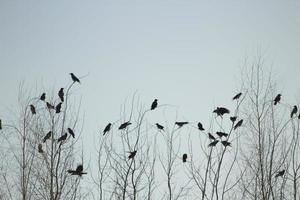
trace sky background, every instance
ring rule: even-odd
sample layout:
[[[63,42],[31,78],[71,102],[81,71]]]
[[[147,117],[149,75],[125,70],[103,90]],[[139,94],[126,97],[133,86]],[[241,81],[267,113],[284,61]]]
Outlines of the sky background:
[[[68,73],[72,72],[79,77],[85,76],[81,85],[76,86],[74,94],[82,98],[82,111],[84,115],[83,144],[92,144],[92,138],[102,130],[108,122],[117,120],[120,116],[120,106],[137,91],[143,102],[150,105],[154,98],[158,99],[159,104],[170,104],[178,106],[180,119],[191,121],[208,120],[214,107],[231,103],[232,96],[239,91],[240,67],[247,56],[251,60],[260,50],[266,58],[266,66],[272,65],[275,78],[279,80],[279,92],[294,101],[300,98],[300,11],[300,1],[244,1],[240,0],[228,1],[202,1],[198,0],[178,1],[157,0],[145,1],[130,0],[116,1],[78,1],[74,0],[48,1],[10,1],[0,0],[0,88],[1,94],[0,117],[4,117],[8,108],[16,104],[19,83],[24,80],[27,87],[34,87],[38,84],[45,88],[53,88],[58,91],[60,87],[65,87],[72,82]]]

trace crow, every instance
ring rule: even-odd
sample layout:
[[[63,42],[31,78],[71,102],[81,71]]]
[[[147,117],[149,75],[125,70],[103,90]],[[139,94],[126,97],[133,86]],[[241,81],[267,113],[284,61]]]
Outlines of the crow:
[[[0,118],[0,130],[2,130],[2,120]]]
[[[228,135],[227,133],[223,132],[216,132],[216,133],[220,138],[224,136],[225,137],[229,136]]]
[[[277,172],[277,174],[275,175],[275,179],[276,178],[280,176],[281,177],[285,174],[285,170],[284,170]]]
[[[84,172],[83,171],[83,165],[78,165],[76,169],[77,170],[68,170],[66,171],[72,175],[76,175],[81,176],[88,173]]]
[[[52,136],[52,131],[49,131],[43,139],[43,143],[45,143],[49,138],[50,140],[51,134]]]
[[[129,122],[126,122],[120,125],[118,129],[120,130],[124,129],[128,126],[132,124],[132,123],[128,121]]]
[[[38,152],[40,153],[44,153],[42,146],[42,144],[38,144]]]
[[[224,114],[229,114],[230,112],[227,108],[221,107],[217,107],[217,109],[216,109],[212,112],[217,114],[217,115],[222,117]]]
[[[198,123],[198,128],[200,131],[204,131],[205,129],[204,130],[203,126],[201,122]]]
[[[46,93],[42,93],[41,97],[40,95],[40,100],[45,101],[46,97]]]
[[[158,104],[157,99],[155,99],[152,104],[151,106],[151,110],[154,110],[157,106]]]
[[[231,118],[230,116],[230,120],[234,123],[236,121],[237,117],[236,116],[232,116]]]
[[[237,94],[231,99],[234,100],[238,100],[242,94],[241,92]]]
[[[275,97],[274,101],[274,105],[275,105],[280,102],[281,98],[281,94],[279,94]]]
[[[185,152],[182,157],[183,163],[185,163],[187,159],[187,154]]]
[[[210,133],[208,133],[209,137],[209,139],[216,140],[216,138]]]
[[[222,142],[223,146],[228,147],[226,146],[231,146],[231,143],[227,141],[222,141],[221,144]]]
[[[61,107],[62,103],[61,102],[55,107],[56,113],[60,113],[61,111]]]
[[[183,126],[184,125],[188,124],[188,122],[175,122],[175,125],[179,126],[179,128]]]
[[[298,108],[297,110],[297,106],[295,104],[294,106],[290,116],[292,118],[295,113],[296,115]]]
[[[135,149],[134,151],[130,152],[129,151],[130,155],[129,154],[128,159],[133,159],[135,156],[137,152]]]
[[[60,97],[61,102],[64,102],[64,90],[63,92],[64,88],[61,88],[58,93],[59,99]]]
[[[46,102],[46,105],[49,110],[51,109],[55,109],[55,107],[48,102]]]
[[[160,130],[164,130],[164,126],[163,126],[158,123],[156,123],[157,128]]]
[[[80,83],[80,80],[72,73],[70,73],[71,77],[73,81],[73,82],[77,82]]]
[[[31,104],[30,107],[31,112],[33,115],[36,114],[36,110],[34,106],[34,105]]]
[[[75,138],[75,134],[73,130],[70,128],[67,129],[70,135],[74,138]]]
[[[57,141],[58,142],[59,142],[63,141],[67,139],[67,133],[65,133],[65,134],[58,138]]]
[[[216,140],[212,142],[207,146],[211,147],[216,146],[216,144],[220,141]]]
[[[243,123],[243,119],[241,119],[241,120],[237,122],[238,123],[234,126],[234,130],[241,126]]]
[[[111,127],[112,124],[110,123],[108,123],[105,128],[103,132],[103,136],[104,135],[108,132],[110,131]]]

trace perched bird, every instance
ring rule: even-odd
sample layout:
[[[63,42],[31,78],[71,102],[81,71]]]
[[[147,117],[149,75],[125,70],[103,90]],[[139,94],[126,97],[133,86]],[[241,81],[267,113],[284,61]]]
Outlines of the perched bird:
[[[184,125],[188,124],[188,122],[175,122],[175,125],[179,126],[179,128],[183,126]]]
[[[224,137],[222,136],[227,137],[228,135],[228,134],[224,132],[216,132],[216,134],[220,137]]]
[[[238,121],[234,127],[234,130],[241,126],[243,123],[243,119],[239,120],[241,121]]]
[[[280,176],[281,177],[285,174],[285,170],[284,170],[277,172],[277,174],[275,175],[275,179],[276,178]]]
[[[209,139],[216,140],[216,138],[210,133],[208,133],[209,137]]]
[[[129,151],[130,155],[129,154],[128,159],[133,159],[135,156],[137,152],[135,149],[134,151],[130,152]]]
[[[62,103],[61,102],[55,107],[56,113],[60,113],[61,111],[61,107]]]
[[[163,126],[158,123],[156,123],[157,128],[160,130],[164,130],[164,126]]]
[[[58,93],[58,95],[61,101],[64,102],[64,88],[61,88]]]
[[[217,114],[217,115],[222,117],[224,114],[229,114],[230,112],[227,108],[221,107],[217,107],[217,109],[216,109],[212,112]]]
[[[77,82],[80,83],[80,80],[72,73],[70,73],[71,77],[73,81],[73,82]]]
[[[295,104],[294,106],[290,116],[292,119],[293,115],[297,113],[297,106]]]
[[[204,131],[205,129],[204,130],[203,126],[201,122],[198,123],[198,128],[200,131]]]
[[[231,146],[231,143],[227,141],[222,141],[221,144],[222,142],[223,146],[228,147],[226,146]]]
[[[41,97],[40,95],[40,100],[45,101],[46,97],[46,93],[42,93]]]
[[[211,147],[216,146],[216,144],[220,141],[216,140],[212,142],[207,146]]]
[[[237,94],[231,99],[234,100],[238,100],[242,94],[241,92]]]
[[[66,171],[72,175],[76,175],[81,176],[88,173],[84,172],[83,171],[83,165],[78,165],[76,169],[77,170],[68,170]]]
[[[58,142],[59,142],[63,141],[67,139],[67,133],[65,133],[65,134],[58,138],[57,141]]]
[[[131,125],[131,122],[128,121],[120,125],[118,129],[120,130],[124,129],[128,126]]]
[[[103,136],[104,135],[108,132],[110,131],[111,127],[112,124],[110,123],[108,123],[103,132]]]
[[[185,152],[182,157],[183,163],[185,163],[187,159],[187,154]]]
[[[237,117],[236,116],[232,116],[231,118],[230,116],[230,120],[234,123],[236,121]]]
[[[46,105],[49,110],[51,109],[55,109],[55,107],[48,102],[46,102]]]
[[[70,135],[74,138],[75,138],[75,136],[74,131],[70,128],[67,129]]]
[[[50,140],[51,134],[52,136],[52,131],[49,131],[45,136],[43,139],[43,143],[45,143],[49,138]]]
[[[31,104],[30,107],[31,112],[33,115],[37,113],[36,112],[34,105]]]
[[[42,146],[42,144],[38,144],[38,152],[40,153],[44,153]]]
[[[0,130],[2,130],[2,120],[0,118]]]
[[[152,104],[151,106],[151,110],[154,110],[157,106],[158,104],[157,99],[155,99]]]
[[[275,105],[280,102],[281,98],[281,94],[279,94],[275,97],[274,101],[274,105]]]

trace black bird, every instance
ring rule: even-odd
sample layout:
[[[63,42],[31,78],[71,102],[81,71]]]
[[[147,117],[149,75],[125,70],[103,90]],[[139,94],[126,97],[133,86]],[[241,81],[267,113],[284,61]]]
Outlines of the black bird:
[[[280,176],[281,177],[285,174],[285,170],[284,170],[277,172],[277,174],[275,175],[275,179],[276,178]]]
[[[130,153],[130,156],[129,154],[128,159],[133,159],[135,156],[137,152],[136,150],[128,153]]]
[[[2,120],[0,118],[0,130],[2,130]]]
[[[220,137],[224,137],[222,136],[227,137],[228,135],[228,134],[224,132],[216,132],[216,134]]]
[[[236,100],[239,99],[242,94],[241,92],[237,94],[232,98],[232,100]]]
[[[154,110],[157,106],[158,104],[157,99],[155,99],[152,104],[151,106],[151,110]]]
[[[40,95],[40,100],[45,101],[46,97],[46,93],[42,93],[41,97]]]
[[[210,133],[208,133],[209,137],[209,139],[216,140],[216,138]]]
[[[184,125],[188,124],[188,122],[175,122],[175,125],[179,126],[179,128],[183,126]]]
[[[36,112],[35,108],[31,103],[30,108],[31,112],[33,115],[37,113]]]
[[[80,83],[80,80],[72,73],[70,73],[71,77],[73,81],[73,82],[77,82]]]
[[[203,126],[201,122],[198,123],[198,128],[200,131],[204,131],[205,129],[204,130]]]
[[[231,143],[227,141],[222,141],[221,144],[222,142],[223,146],[228,147],[226,146],[231,146]]]
[[[234,130],[241,126],[243,123],[243,119],[241,119],[241,120],[237,122],[238,123],[234,126]]]
[[[46,102],[46,105],[49,110],[51,109],[55,109],[55,107],[48,102]]]
[[[213,113],[215,113],[219,116],[223,116],[225,114],[229,114],[230,112],[227,108],[221,107],[216,107],[218,108],[214,110]]]
[[[164,126],[163,126],[158,123],[156,123],[157,128],[160,130],[164,130]]]
[[[63,141],[67,139],[67,133],[65,133],[65,134],[61,136],[61,137],[57,139],[57,142],[59,142]]]
[[[275,97],[274,101],[274,105],[275,105],[280,102],[281,98],[281,94],[279,94]]]
[[[72,175],[76,175],[81,176],[88,173],[84,172],[83,171],[83,165],[78,165],[76,169],[77,170],[68,170],[66,171]]]
[[[42,144],[38,144],[38,152],[40,153],[44,153],[42,146]]]
[[[216,140],[212,142],[207,146],[211,147],[216,146],[216,144],[220,141]]]
[[[64,88],[61,88],[58,93],[58,95],[61,101],[64,102],[64,90],[63,92]]]
[[[74,138],[75,138],[75,136],[74,131],[70,128],[67,129],[70,135]]]
[[[237,117],[236,116],[232,116],[231,118],[230,116],[230,120],[234,123],[236,121]]]
[[[60,113],[61,111],[61,107],[62,103],[61,102],[55,107],[56,113]]]
[[[183,163],[185,163],[187,159],[187,154],[185,152],[182,157]]]
[[[45,143],[49,138],[50,140],[51,134],[52,136],[52,131],[49,131],[43,139],[43,143]]]
[[[120,130],[124,129],[128,126],[131,125],[131,122],[127,121],[129,122],[126,122],[120,125],[118,129]]]
[[[290,116],[292,118],[295,113],[296,115],[298,108],[297,110],[297,106],[295,104],[294,106]]]
[[[104,135],[108,132],[110,131],[111,127],[112,124],[110,123],[108,123],[105,128],[103,132],[103,136]]]

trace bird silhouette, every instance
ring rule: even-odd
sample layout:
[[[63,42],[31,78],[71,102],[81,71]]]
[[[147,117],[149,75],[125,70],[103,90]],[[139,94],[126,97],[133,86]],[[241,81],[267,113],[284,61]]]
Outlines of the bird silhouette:
[[[59,99],[60,97],[61,102],[64,102],[64,88],[61,88],[58,93]]]
[[[292,118],[295,113],[296,115],[298,108],[297,110],[297,106],[295,104],[294,106],[290,116]]]
[[[184,163],[185,163],[187,159],[187,154],[185,152],[182,157],[183,164]]]
[[[75,138],[75,134],[73,130],[70,128],[67,129],[70,135],[74,138]]]
[[[222,142],[223,146],[228,147],[226,146],[231,146],[231,143],[227,141],[222,141],[221,144]]]
[[[46,93],[42,93],[41,97],[40,95],[40,100],[45,101],[46,97]]]
[[[220,138],[224,136],[225,137],[229,136],[228,135],[227,133],[223,132],[216,132],[216,133]]]
[[[154,110],[157,106],[158,104],[157,99],[155,99],[152,104],[151,106],[151,110]]]
[[[234,100],[238,100],[242,94],[241,92],[237,94],[231,99]]]
[[[46,105],[49,110],[51,109],[55,109],[55,107],[48,102],[46,102]]]
[[[208,146],[211,147],[216,146],[216,144],[220,141],[216,140],[210,143],[209,144]]]
[[[200,131],[204,131],[205,129],[204,130],[203,126],[201,122],[198,122],[198,128]]]
[[[0,118],[0,130],[2,130],[2,120]]]
[[[231,118],[230,116],[230,120],[234,123],[236,121],[237,117],[236,116],[232,116]]]
[[[156,123],[156,127],[160,130],[164,130],[164,126],[163,126],[158,123]]]
[[[276,178],[280,176],[281,177],[285,174],[285,170],[284,170],[277,172],[277,174],[275,175],[275,179]]]
[[[209,139],[216,140],[216,138],[210,133],[208,133]]]
[[[110,123],[108,123],[105,128],[103,132],[103,136],[104,135],[108,132],[110,131],[111,127],[112,124]]]
[[[134,151],[130,152],[129,151],[130,155],[129,154],[128,159],[133,159],[135,156],[137,152],[135,149]]]
[[[45,143],[49,138],[50,140],[51,134],[52,136],[52,131],[49,131],[45,136],[43,139],[43,143]]]
[[[229,114],[230,112],[227,108],[223,107],[216,107],[218,108],[214,110],[213,113],[215,113],[219,116],[223,116],[225,114]]]
[[[65,133],[65,134],[58,138],[57,141],[58,143],[66,140],[67,138],[67,133]]]
[[[73,81],[73,82],[77,82],[80,83],[80,80],[72,73],[70,73],[71,77]]]
[[[34,106],[34,105],[31,104],[30,107],[31,112],[33,115],[36,114],[36,110]]]
[[[184,125],[188,124],[188,122],[175,122],[175,125],[179,126],[179,128],[183,126]]]
[[[239,120],[241,121],[238,121],[234,127],[234,131],[235,130],[243,124],[243,119]]]
[[[61,102],[55,107],[56,113],[60,113],[61,111],[62,102]]]
[[[78,165],[76,169],[77,170],[72,170],[70,169],[66,171],[72,175],[76,175],[81,176],[88,173],[84,172],[83,171],[83,165]]]
[[[128,121],[120,125],[118,129],[120,130],[124,129],[128,126],[131,125],[131,122]]]
[[[43,149],[42,144],[38,144],[38,152],[40,153],[44,153]]]
[[[275,105],[280,102],[281,98],[281,94],[279,94],[275,97],[274,101],[274,105]]]

